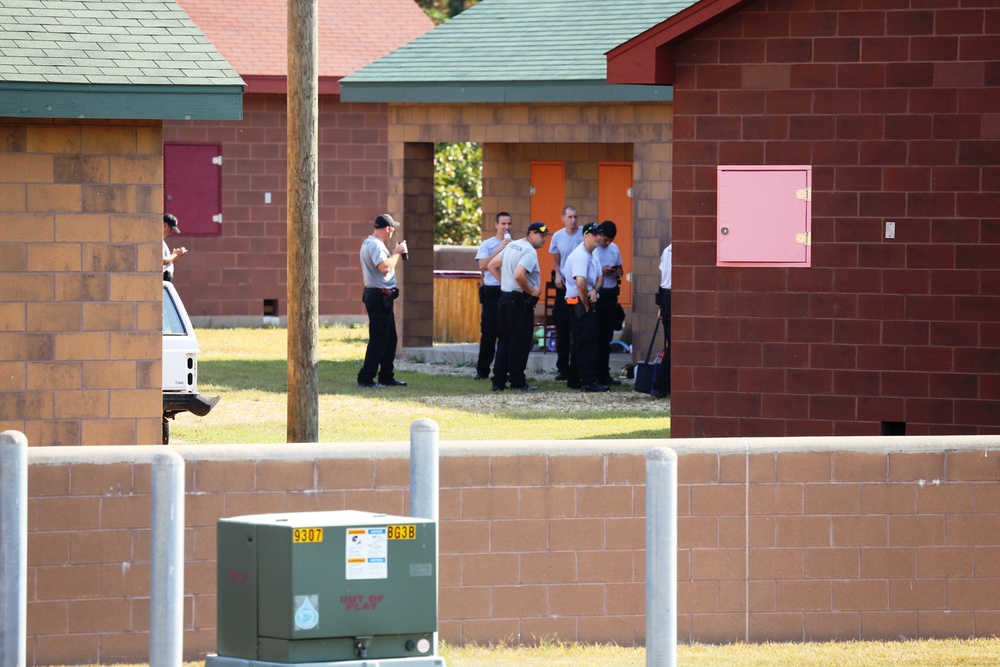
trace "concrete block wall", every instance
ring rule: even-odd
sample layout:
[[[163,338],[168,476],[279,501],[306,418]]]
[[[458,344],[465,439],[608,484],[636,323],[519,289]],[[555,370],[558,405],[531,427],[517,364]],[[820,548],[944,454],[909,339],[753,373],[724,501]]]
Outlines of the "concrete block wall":
[[[441,443],[440,634],[451,643],[560,640],[644,644],[645,455],[651,447],[669,445],[679,453],[679,640],[704,642],[881,639],[988,636],[1000,632],[1000,438],[963,436],[835,439]],[[148,633],[150,462],[160,447],[29,448],[29,665],[142,661],[146,657]],[[406,515],[408,504],[408,445],[404,443],[173,447],[186,461],[185,653],[193,659],[215,650],[215,525],[218,518],[257,513],[353,509]]]
[[[753,3],[677,46],[674,143],[673,434],[678,437],[871,435],[881,433],[884,422],[911,434],[1000,433],[1000,276],[994,259],[1000,251],[1000,114],[1000,70],[995,49],[1000,31],[1000,8],[973,0],[920,3],[870,2],[830,3],[796,0]],[[812,165],[812,266],[808,268],[741,268],[716,266],[716,168],[729,165]],[[884,238],[888,220],[896,224],[895,239]]]
[[[286,98],[282,95],[245,95],[243,120],[237,121],[201,122],[165,121],[163,141],[222,143],[222,188],[223,220],[220,236],[174,236],[169,244],[184,245],[192,252],[178,262],[174,281],[183,296],[187,310],[199,325],[261,325],[264,299],[277,299],[279,317],[287,316],[286,246],[287,242],[287,143]],[[319,106],[319,313],[337,319],[365,318],[361,297],[359,249],[364,238],[369,235],[374,217],[385,211],[388,188],[387,115],[385,105],[340,103],[338,96],[322,96]],[[265,203],[265,193],[271,193],[271,203]]]
[[[110,445],[153,444],[161,440],[161,347],[162,309],[161,283],[162,143],[159,122],[127,121],[28,121],[0,118],[0,430],[18,429],[35,445]]]

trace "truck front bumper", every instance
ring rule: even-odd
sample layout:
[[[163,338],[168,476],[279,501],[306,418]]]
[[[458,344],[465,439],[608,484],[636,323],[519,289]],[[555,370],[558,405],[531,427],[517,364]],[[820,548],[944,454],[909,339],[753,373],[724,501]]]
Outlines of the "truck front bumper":
[[[163,392],[163,415],[172,418],[176,414],[183,412],[190,412],[198,416],[206,416],[219,401],[221,397],[207,397],[200,394],[173,392]]]

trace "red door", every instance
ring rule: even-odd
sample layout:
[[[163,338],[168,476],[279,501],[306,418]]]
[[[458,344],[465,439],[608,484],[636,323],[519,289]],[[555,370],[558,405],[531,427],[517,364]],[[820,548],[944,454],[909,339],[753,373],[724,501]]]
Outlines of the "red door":
[[[165,143],[163,149],[164,212],[174,214],[178,219],[182,236],[217,236],[221,234],[222,211],[221,201],[222,196],[222,144],[212,143]]]

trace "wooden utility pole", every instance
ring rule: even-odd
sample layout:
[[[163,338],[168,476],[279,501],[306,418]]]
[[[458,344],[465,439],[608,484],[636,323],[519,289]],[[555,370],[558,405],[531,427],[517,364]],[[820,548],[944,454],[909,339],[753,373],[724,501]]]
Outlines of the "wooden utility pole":
[[[288,362],[287,442],[318,442],[318,140],[318,49],[317,0],[288,0],[288,76],[287,112],[288,124],[287,176],[288,188],[287,240]]]

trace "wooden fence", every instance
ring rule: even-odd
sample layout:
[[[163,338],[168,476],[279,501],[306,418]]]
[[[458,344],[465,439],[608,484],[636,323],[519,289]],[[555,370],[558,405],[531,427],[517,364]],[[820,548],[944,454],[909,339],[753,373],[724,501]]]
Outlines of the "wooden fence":
[[[433,321],[434,343],[463,343],[478,342],[480,338],[480,322],[481,308],[478,296],[478,290],[481,280],[479,271],[436,271],[434,273],[434,306]]]

